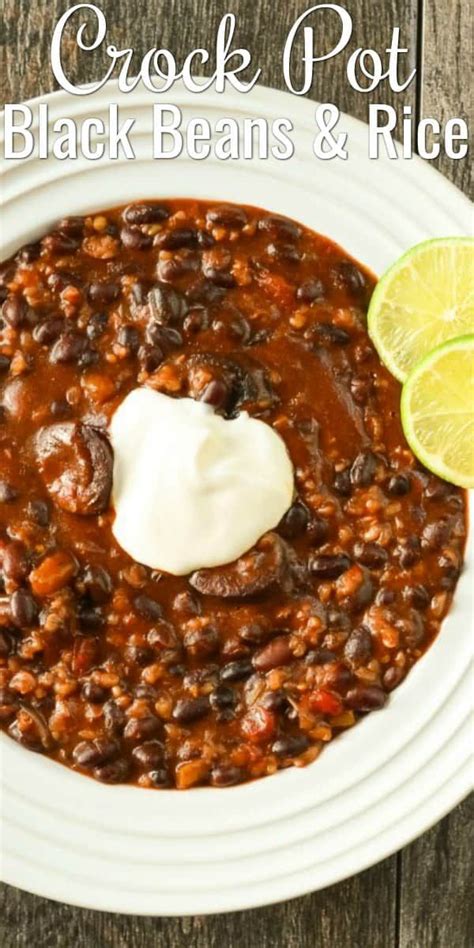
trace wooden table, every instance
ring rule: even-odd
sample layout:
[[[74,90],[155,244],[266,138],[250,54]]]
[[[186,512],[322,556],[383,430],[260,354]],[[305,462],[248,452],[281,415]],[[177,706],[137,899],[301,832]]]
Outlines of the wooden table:
[[[471,798],[413,844],[371,869],[326,890],[269,908],[221,916],[172,919],[149,919],[97,913],[58,904],[3,886],[0,912],[0,942],[7,948],[211,948],[402,948],[468,948],[474,941],[474,919],[472,909],[472,827],[473,807]],[[355,26],[352,45],[386,49],[394,26],[400,26],[402,42],[408,47],[407,73],[417,67],[417,79],[401,97],[383,87],[374,97],[352,92],[345,76],[345,57],[317,66],[310,98],[337,103],[344,110],[366,120],[368,102],[388,102],[400,110],[403,104],[411,105],[417,118],[468,116],[472,6],[461,0],[339,0],[351,12]],[[154,45],[172,49],[179,61],[192,48],[211,45],[220,17],[230,9],[238,16],[237,44],[248,47],[263,71],[262,83],[282,89],[281,50],[292,22],[317,0],[188,0],[97,0],[109,20],[109,42],[135,48],[139,61],[146,50]],[[2,101],[17,102],[52,90],[56,86],[49,66],[49,46],[54,23],[72,3],[60,0],[3,0],[5,44]],[[70,76],[79,83],[103,76],[106,56],[79,54],[71,40],[63,56]],[[466,193],[469,189],[469,160],[456,162],[441,156],[436,165]],[[327,49],[336,36],[330,25],[326,32]]]

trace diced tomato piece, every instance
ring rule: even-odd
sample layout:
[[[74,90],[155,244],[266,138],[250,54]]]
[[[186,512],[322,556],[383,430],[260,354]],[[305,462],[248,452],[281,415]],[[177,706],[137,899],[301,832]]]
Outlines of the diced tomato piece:
[[[262,743],[267,741],[272,738],[276,731],[276,718],[274,713],[260,706],[256,706],[249,711],[242,720],[241,726],[241,730],[246,739],[255,743]]]
[[[309,697],[309,704],[312,710],[328,716],[335,716],[340,714],[343,709],[343,704],[341,698],[333,692],[324,689],[320,689],[311,693]]]

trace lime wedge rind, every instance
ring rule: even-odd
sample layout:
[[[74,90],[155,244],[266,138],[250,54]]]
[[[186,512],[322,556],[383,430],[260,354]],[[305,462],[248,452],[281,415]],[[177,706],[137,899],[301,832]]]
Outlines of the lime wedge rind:
[[[410,373],[403,387],[401,401],[401,417],[404,434],[411,449],[427,469],[443,479],[463,488],[474,488],[474,332],[442,343],[422,358]]]
[[[425,241],[410,249],[389,268],[379,282],[373,294],[368,313],[368,330],[380,357],[389,370],[399,381],[404,382],[409,372],[426,352],[449,339],[474,331],[474,239],[469,237],[445,237]]]

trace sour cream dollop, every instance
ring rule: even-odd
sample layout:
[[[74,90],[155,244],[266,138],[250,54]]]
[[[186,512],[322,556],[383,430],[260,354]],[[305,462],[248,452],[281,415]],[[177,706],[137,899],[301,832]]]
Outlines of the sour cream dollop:
[[[176,575],[185,575],[196,569],[228,564],[250,549],[264,533],[277,525],[292,502],[294,487],[293,467],[283,441],[270,425],[243,412],[229,421],[216,414],[210,405],[187,398],[175,399],[147,388],[139,388],[131,392],[116,410],[111,422],[110,431],[114,454],[113,499],[116,515],[112,530],[120,546],[139,563]]]

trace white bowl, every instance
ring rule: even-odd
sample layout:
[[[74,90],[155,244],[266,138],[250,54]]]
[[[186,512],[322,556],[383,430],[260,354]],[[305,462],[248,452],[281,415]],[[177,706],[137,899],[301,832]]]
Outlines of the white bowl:
[[[380,713],[371,715],[331,744],[314,764],[304,769],[290,769],[263,780],[225,790],[149,791],[127,786],[104,786],[24,749],[2,735],[0,746],[3,786],[3,875],[7,882],[37,894],[81,906],[127,913],[177,915],[244,909],[289,898],[332,884],[386,857],[432,825],[467,794],[472,782],[469,754],[471,691],[473,550],[471,537],[452,609],[436,641]],[[180,196],[245,202],[286,214],[335,239],[360,261],[379,273],[408,247],[428,237],[468,233],[471,221],[469,201],[428,165],[418,160],[368,160],[367,126],[343,115],[338,130],[349,132],[349,160],[317,161],[312,153],[314,103],[260,87],[247,95],[204,93],[193,96],[181,88],[168,98],[181,108],[185,120],[198,114],[212,121],[221,116],[292,117],[296,155],[290,160],[192,161],[186,157],[154,163],[150,158],[151,107],[154,97],[142,89],[123,97],[111,83],[97,95],[73,98],[61,93],[47,96],[51,117],[102,115],[111,103],[119,101],[122,115],[136,118],[136,161],[30,160],[8,163],[5,173],[1,258],[47,229],[58,217],[106,207],[138,198]]]

